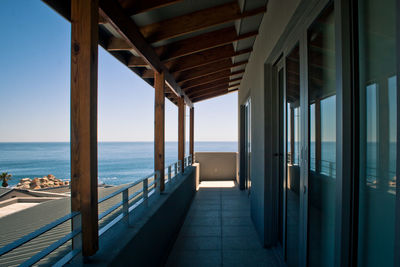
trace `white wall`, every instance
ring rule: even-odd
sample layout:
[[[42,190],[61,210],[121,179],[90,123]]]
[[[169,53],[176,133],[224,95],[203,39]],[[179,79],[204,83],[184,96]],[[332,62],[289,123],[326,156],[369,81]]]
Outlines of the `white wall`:
[[[265,107],[264,64],[283,33],[301,0],[268,0],[267,11],[264,15],[253,49],[252,53],[240,86],[238,101],[239,106],[245,102],[250,95],[251,99],[251,109],[252,119],[251,117],[252,133],[251,137],[252,143],[251,149],[252,151],[251,174],[252,185],[251,192],[251,210],[252,218],[258,232],[262,238],[265,245],[264,238],[265,220],[264,216],[265,200],[265,165],[266,161],[265,154],[265,130],[266,124],[265,119],[266,105]]]

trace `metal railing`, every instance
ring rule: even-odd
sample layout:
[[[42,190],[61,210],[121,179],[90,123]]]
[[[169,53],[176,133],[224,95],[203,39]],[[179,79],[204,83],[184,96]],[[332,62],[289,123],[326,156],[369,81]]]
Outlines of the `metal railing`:
[[[160,179],[160,173],[157,171],[135,182],[128,184],[112,193],[98,200],[99,208],[99,213],[98,217],[99,225],[99,236],[103,235],[104,233],[117,223],[128,216],[134,210],[140,206],[148,207],[148,203],[149,197],[159,191],[158,183]],[[0,249],[0,257],[20,247],[38,237],[50,231],[60,225],[81,215],[79,212],[72,212],[67,215],[52,222],[36,230],[1,248]],[[78,227],[73,230],[60,239],[54,242],[21,264],[21,266],[31,266],[43,259],[51,253],[81,233],[80,222]],[[175,179],[181,171],[181,160],[166,167],[166,172],[165,183],[170,183]],[[61,266],[65,264],[81,252],[81,249],[72,249],[53,265],[56,266]],[[193,157],[190,155],[184,159],[184,166],[186,167],[192,164]],[[121,201],[116,200],[117,196],[121,196]],[[106,202],[111,202],[107,206]],[[126,221],[129,225],[129,220]]]

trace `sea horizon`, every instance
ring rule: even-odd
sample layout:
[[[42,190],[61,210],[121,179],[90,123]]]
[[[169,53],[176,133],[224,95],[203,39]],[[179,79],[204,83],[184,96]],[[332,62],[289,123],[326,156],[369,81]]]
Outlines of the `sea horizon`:
[[[63,180],[70,180],[70,142],[53,142],[0,142],[0,172],[8,172],[13,176],[8,185],[13,188],[23,178],[29,178],[42,177],[51,174],[57,178]],[[154,141],[102,141],[98,143],[98,172],[99,184],[118,185],[133,182],[152,173],[154,166]],[[237,152],[238,148],[238,141],[195,141],[195,152]],[[165,166],[175,163],[178,159],[178,141],[165,141]],[[188,141],[185,148],[187,156],[189,151]]]

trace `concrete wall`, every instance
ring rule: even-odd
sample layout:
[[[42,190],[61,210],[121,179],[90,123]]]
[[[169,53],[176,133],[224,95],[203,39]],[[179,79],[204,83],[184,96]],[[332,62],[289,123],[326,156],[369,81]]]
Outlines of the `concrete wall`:
[[[234,152],[195,152],[195,161],[200,164],[200,181],[211,180],[236,180],[238,175],[237,174],[237,161],[238,153]]]
[[[264,230],[271,226],[270,222],[266,221],[265,210],[270,194],[266,193],[269,187],[268,179],[272,178],[268,169],[271,165],[270,163],[272,155],[270,148],[271,138],[269,134],[271,107],[267,101],[271,101],[271,96],[265,83],[265,64],[267,59],[280,39],[301,0],[268,0],[267,12],[264,15],[255,44],[239,89],[238,106],[243,105],[249,96],[251,99],[251,123],[252,127],[251,132],[251,137],[252,143],[251,148],[252,152],[251,173],[251,213],[252,219],[264,245],[269,245],[266,241],[266,234]]]
[[[180,175],[168,185],[166,191],[157,197],[146,211],[142,213],[139,218],[128,226],[126,222],[122,221],[106,232],[100,239],[100,249],[96,255],[90,258],[90,262],[84,265],[105,266],[163,266],[182,225],[185,217],[195,193],[196,167],[186,167],[184,175]],[[81,260],[77,259],[72,265],[79,264]]]

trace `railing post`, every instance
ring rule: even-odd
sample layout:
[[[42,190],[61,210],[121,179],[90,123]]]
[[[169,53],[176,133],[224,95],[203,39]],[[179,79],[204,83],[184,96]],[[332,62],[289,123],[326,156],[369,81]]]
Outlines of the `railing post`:
[[[148,178],[147,178],[143,180],[143,204],[146,208],[148,205]]]
[[[174,165],[174,167],[175,177],[178,173],[178,163],[175,162]]]
[[[122,200],[123,204],[122,208],[122,212],[126,218],[126,219],[129,223],[129,216],[128,218],[129,212],[129,203],[128,188],[126,189],[122,192]]]

